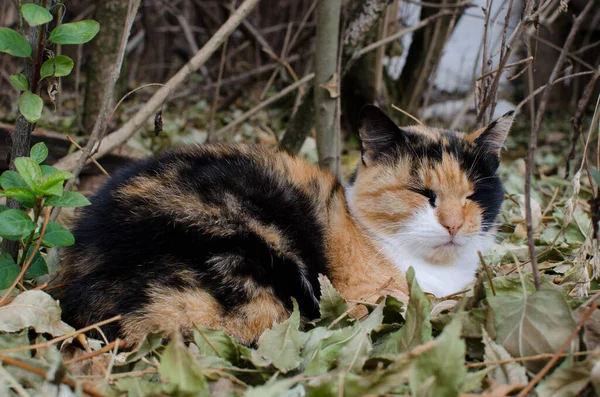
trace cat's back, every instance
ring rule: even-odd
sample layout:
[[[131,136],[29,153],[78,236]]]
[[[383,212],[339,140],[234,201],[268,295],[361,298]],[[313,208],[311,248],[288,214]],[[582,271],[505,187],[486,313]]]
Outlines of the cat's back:
[[[257,146],[211,144],[177,149],[134,165],[114,176],[92,199],[92,205],[84,210],[74,230],[76,244],[65,252],[63,279],[68,284],[61,302],[68,318],[75,326],[84,326],[120,313],[124,318],[120,324],[107,330],[134,338],[146,332],[171,331],[168,327],[190,328],[193,323],[229,331],[236,327],[239,339],[251,341],[254,327],[263,328],[286,317],[292,305],[291,297],[296,297],[305,318],[318,316],[318,273],[327,274],[325,231],[328,199],[341,188],[333,177],[301,159]]]

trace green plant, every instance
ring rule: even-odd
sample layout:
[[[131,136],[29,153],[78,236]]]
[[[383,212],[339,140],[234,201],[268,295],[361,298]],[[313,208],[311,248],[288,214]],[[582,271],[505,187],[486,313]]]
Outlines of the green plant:
[[[24,275],[24,279],[33,279],[47,274],[48,270],[41,249],[47,248],[68,246],[74,244],[74,237],[68,230],[58,223],[45,220],[41,223],[44,210],[49,213],[53,207],[80,207],[90,205],[89,201],[81,194],[63,189],[64,182],[73,177],[71,173],[59,170],[51,166],[40,164],[47,158],[48,150],[44,143],[39,143],[31,147],[30,157],[20,157],[14,160],[17,171],[5,171],[0,177],[0,196],[14,199],[26,209],[10,209],[4,205],[0,205],[0,238],[20,242],[20,247],[17,264],[9,254],[0,254],[0,290],[8,289],[14,283],[25,263],[29,265]]]
[[[37,93],[39,83],[45,79],[57,78],[69,75],[73,68],[74,64],[73,60],[67,56],[63,55],[54,56],[53,52],[49,51],[50,57],[40,65],[41,59],[36,63],[32,56],[32,47],[25,37],[13,29],[0,26],[0,52],[4,52],[16,57],[28,58],[34,66],[35,72],[32,82],[23,73],[17,73],[10,76],[10,80],[13,87],[22,92],[19,101],[19,110],[28,122],[35,123],[41,118],[43,107],[43,100]],[[52,29],[47,39],[50,43],[63,45],[74,44],[83,44],[95,37],[99,30],[98,22],[90,20],[85,20],[77,22],[62,24]],[[53,21],[53,15],[45,8],[33,3],[27,3],[20,7],[21,14],[30,27],[40,26],[40,30],[45,29],[45,25]],[[45,48],[44,35],[41,35],[37,50],[37,58],[41,58]]]

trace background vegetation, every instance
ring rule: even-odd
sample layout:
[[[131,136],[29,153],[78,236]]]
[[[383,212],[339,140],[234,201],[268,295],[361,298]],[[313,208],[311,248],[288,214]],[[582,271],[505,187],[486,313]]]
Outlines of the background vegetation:
[[[599,151],[600,0],[247,0],[243,1],[177,0],[107,0],[102,2],[41,0],[30,2],[0,1],[0,146],[0,197],[0,395],[51,395],[152,395],[345,396],[378,395],[445,396],[563,396],[600,394],[600,336],[598,224]],[[126,163],[176,145],[214,141],[258,142],[304,156],[344,178],[360,158],[353,124],[361,105],[376,102],[401,124],[421,122],[466,130],[482,128],[506,108],[517,109],[517,122],[508,140],[501,171],[506,191],[496,247],[482,260],[483,269],[476,285],[453,296],[432,298],[411,282],[411,299],[406,308],[390,297],[376,305],[344,301],[326,279],[322,279],[321,319],[300,330],[298,312],[266,332],[254,348],[242,346],[223,333],[199,328],[189,347],[176,339],[163,346],[160,335],[151,335],[133,350],[123,351],[122,340],[110,341],[89,333],[102,323],[78,331],[61,321],[59,307],[51,295],[59,262],[56,248],[74,243],[68,229],[77,214],[71,209],[90,204],[85,197],[108,175]],[[475,64],[454,66],[462,72],[450,78],[444,68],[457,59],[453,45],[466,23],[476,38]],[[357,305],[365,305],[370,313],[358,322],[347,315]]]

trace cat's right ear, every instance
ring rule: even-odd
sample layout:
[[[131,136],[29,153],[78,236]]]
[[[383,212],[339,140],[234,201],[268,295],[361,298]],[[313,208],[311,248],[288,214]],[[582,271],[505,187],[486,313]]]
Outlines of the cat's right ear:
[[[375,160],[392,147],[402,134],[400,129],[379,107],[372,105],[365,105],[361,110],[359,114],[358,123],[359,135],[361,143],[362,161],[364,165],[371,165]]]

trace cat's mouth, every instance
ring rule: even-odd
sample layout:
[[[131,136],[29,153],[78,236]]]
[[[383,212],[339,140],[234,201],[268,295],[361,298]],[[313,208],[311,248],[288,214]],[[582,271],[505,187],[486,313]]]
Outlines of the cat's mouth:
[[[462,246],[464,244],[460,244],[453,239],[445,243],[435,246],[434,245],[434,249],[447,248],[457,248]]]

